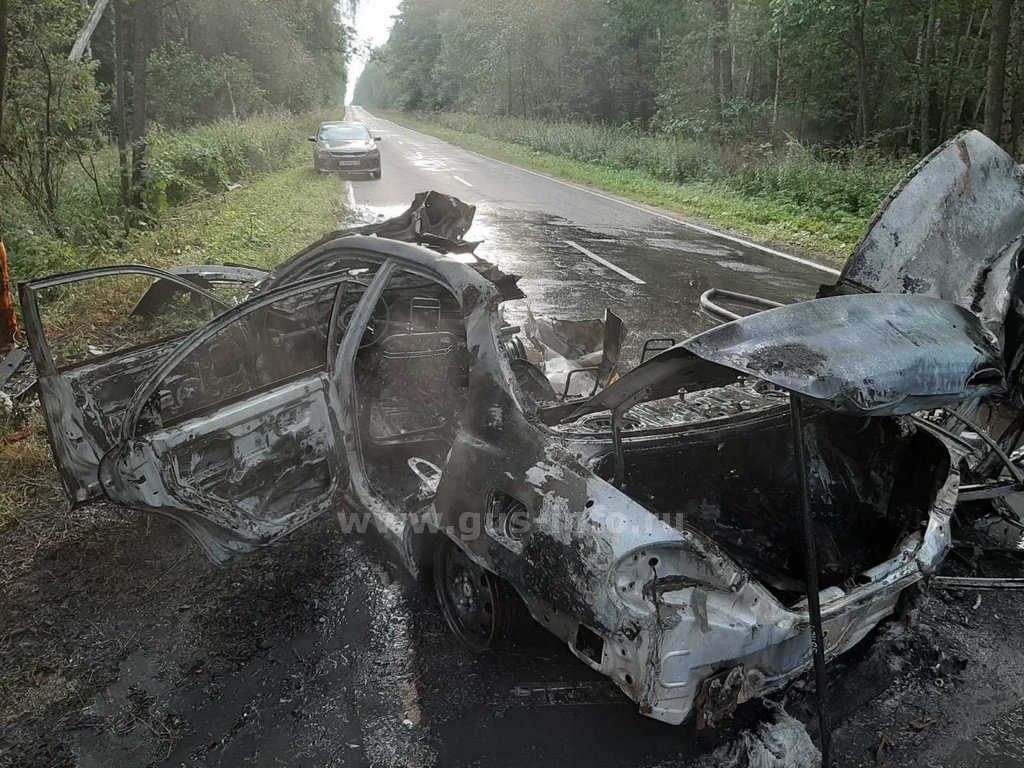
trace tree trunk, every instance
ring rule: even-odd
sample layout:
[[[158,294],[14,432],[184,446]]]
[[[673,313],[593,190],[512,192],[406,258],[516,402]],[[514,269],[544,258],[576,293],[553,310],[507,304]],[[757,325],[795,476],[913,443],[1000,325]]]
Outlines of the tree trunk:
[[[781,23],[779,25],[776,55],[776,68],[773,108],[772,139],[777,134],[779,118],[779,109],[783,55],[783,29]]]
[[[132,204],[136,207],[142,207],[142,182],[146,164],[147,144],[147,124],[146,120],[147,98],[146,86],[147,64],[152,44],[152,12],[150,0],[136,0],[134,21],[135,27],[132,73],[133,77],[132,96],[132,117],[131,134],[133,143],[132,148]]]
[[[1022,119],[1024,119],[1024,105],[1022,105],[1022,76],[1021,67],[1024,44],[1024,25],[1018,14],[1012,14],[1010,37],[1007,56],[1008,68],[1008,80],[1005,86],[1004,103],[1004,114],[1002,134],[1005,140],[1004,146],[1009,152],[1014,153],[1021,131]]]
[[[942,103],[940,109],[939,140],[945,141],[949,130],[950,120],[950,111],[953,85],[956,74],[960,68],[963,56],[963,40],[965,35],[969,36],[974,17],[970,15],[967,0],[960,0],[960,12],[957,25],[953,51],[948,69]]]
[[[971,49],[968,58],[967,71],[973,73],[976,65],[981,44],[977,39],[971,43]],[[966,89],[961,92],[959,103],[955,115],[958,127],[962,119],[967,103],[968,93]],[[991,8],[985,8],[978,30],[979,36],[984,34]],[[978,121],[976,108],[973,118],[971,122],[975,125]],[[979,102],[983,103],[983,97]]]
[[[869,119],[868,112],[869,106],[868,91],[867,52],[865,33],[865,22],[866,0],[857,0],[853,13],[851,28],[851,40],[854,51],[856,71],[858,105],[856,131],[858,140],[862,142],[866,140],[869,128]]]
[[[0,351],[4,351],[14,344],[18,331],[18,327],[11,290],[6,251],[3,243],[2,220],[0,220]],[[3,110],[9,41],[8,36],[8,0],[0,0],[0,127],[3,123]]]
[[[734,93],[732,54],[729,37],[730,0],[713,0],[713,54],[716,82],[716,91],[723,103],[732,100]]]
[[[992,9],[992,28],[990,40],[986,89],[984,131],[994,141],[1001,142],[1002,134],[1007,58],[1011,16],[1012,0],[993,0]]]
[[[3,123],[3,114],[6,78],[8,54],[9,43],[8,26],[8,0],[0,0],[0,127]]]
[[[121,200],[125,208],[130,207],[130,170],[128,162],[127,149],[128,142],[125,95],[124,48],[124,0],[114,0],[114,47],[115,97],[115,118],[120,174]]]
[[[937,26],[938,0],[931,0],[926,20],[924,34],[924,47],[920,75],[920,86],[919,143],[919,151],[922,156],[927,155],[933,147],[931,134],[932,90],[932,63],[936,46]]]
[[[713,105],[715,111],[720,115],[723,100],[721,83],[722,79],[722,72],[720,51],[713,40],[711,45],[712,65]]]
[[[513,77],[512,73],[513,69],[512,58],[512,48],[510,43],[509,45],[507,55],[507,104],[506,115],[512,115],[513,105]]]
[[[520,79],[521,95],[522,115],[525,120],[528,117],[527,110],[526,74],[525,73],[525,61],[520,61]]]
[[[96,0],[91,12],[83,29],[75,43],[69,56],[69,61],[79,61],[89,47],[93,35],[103,15],[108,4],[108,0]]]

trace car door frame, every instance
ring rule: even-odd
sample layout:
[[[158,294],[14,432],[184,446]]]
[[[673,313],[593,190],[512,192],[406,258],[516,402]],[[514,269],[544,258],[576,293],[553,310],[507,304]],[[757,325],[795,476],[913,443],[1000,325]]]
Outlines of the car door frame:
[[[321,378],[334,430],[333,465],[341,469],[346,487],[341,487],[339,473],[335,473],[325,494],[336,499],[351,485],[352,472],[347,449],[352,422],[339,395],[338,379],[347,372],[350,377],[358,345],[376,304],[393,270],[393,264],[385,259],[368,286],[341,272],[318,275],[280,287],[252,299],[224,313],[193,334],[174,350],[140,387],[128,404],[119,443],[104,457],[101,471],[103,483],[113,501],[122,501],[109,491],[117,486],[115,464],[129,450],[132,443],[176,429],[193,420],[213,419],[231,409],[250,407],[253,399],[261,394],[271,396],[283,387],[299,385],[304,379],[276,382],[264,389],[245,394],[241,399],[233,397],[206,407],[203,413],[171,426],[139,431],[147,405],[158,392],[162,383],[189,356],[219,334],[244,318],[264,308],[292,297],[347,283],[357,283],[365,289],[335,352],[328,338],[324,371],[309,372],[309,382]],[[212,559],[218,562],[226,561],[225,548],[212,546],[204,540],[203,533],[210,530],[207,519],[194,510],[171,509],[167,511],[133,503],[129,505],[170,517],[189,530]],[[343,293],[339,292],[331,313],[330,326],[332,336],[341,309]],[[284,535],[312,520],[318,514],[279,534]],[[349,337],[356,340],[351,346],[344,344]],[[254,547],[237,548],[238,552],[248,551]],[[166,485],[154,493],[167,492]],[[150,472],[147,477],[156,478],[157,472]]]
[[[185,278],[161,269],[139,265],[116,265],[82,270],[19,283],[19,295],[25,331],[37,376],[36,388],[40,398],[49,442],[61,481],[73,509],[101,496],[98,472],[102,456],[99,446],[89,439],[84,425],[85,415],[77,405],[69,384],[61,373],[82,363],[58,369],[46,335],[39,304],[39,291],[94,279],[122,275],[141,275],[169,281],[225,310],[231,305]],[[103,355],[88,361],[93,364],[173,339],[169,338]],[[188,338],[188,334],[182,334],[181,342]]]

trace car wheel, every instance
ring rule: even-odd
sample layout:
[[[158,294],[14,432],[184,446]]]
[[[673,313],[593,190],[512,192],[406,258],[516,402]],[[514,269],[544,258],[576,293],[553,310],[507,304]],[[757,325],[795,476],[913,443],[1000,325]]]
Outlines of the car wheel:
[[[370,174],[371,179],[376,180],[380,180],[382,173],[381,169],[377,169],[376,171],[372,171]]]
[[[508,583],[474,563],[459,546],[442,533],[433,554],[433,571],[434,585],[446,622],[461,642],[474,653],[482,653],[509,640],[518,624],[523,608],[520,598]]]

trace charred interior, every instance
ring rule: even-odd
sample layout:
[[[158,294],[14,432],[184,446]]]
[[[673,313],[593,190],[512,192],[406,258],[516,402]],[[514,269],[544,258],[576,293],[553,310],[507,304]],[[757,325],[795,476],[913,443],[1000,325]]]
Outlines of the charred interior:
[[[792,432],[786,408],[779,408],[774,415],[711,429],[694,429],[668,440],[624,447],[625,473],[623,491],[675,527],[691,527],[709,536],[783,601],[792,602],[805,594],[804,560]],[[948,467],[948,455],[934,439],[901,420],[860,418],[818,411],[806,423],[812,502],[817,523],[820,588],[857,585],[860,574],[887,559],[902,538],[923,525]],[[610,482],[614,475],[614,456],[608,453],[599,459],[594,470]]]
[[[422,490],[422,478],[410,468],[410,458],[442,467],[459,427],[459,417],[466,403],[469,368],[465,326],[458,300],[448,289],[436,282],[402,270],[392,277],[376,307],[356,358],[356,381],[361,444],[368,478],[378,493],[396,504],[415,498]]]

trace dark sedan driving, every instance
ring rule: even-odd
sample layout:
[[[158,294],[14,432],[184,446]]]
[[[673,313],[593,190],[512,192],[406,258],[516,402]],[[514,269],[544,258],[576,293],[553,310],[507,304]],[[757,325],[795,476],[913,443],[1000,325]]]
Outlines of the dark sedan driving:
[[[364,124],[355,122],[331,122],[321,124],[316,136],[309,137],[309,141],[314,142],[314,153],[313,162],[315,171],[336,171],[348,173],[368,173],[371,179],[379,179],[381,175],[381,155],[376,143],[380,141],[380,137],[374,137]]]

